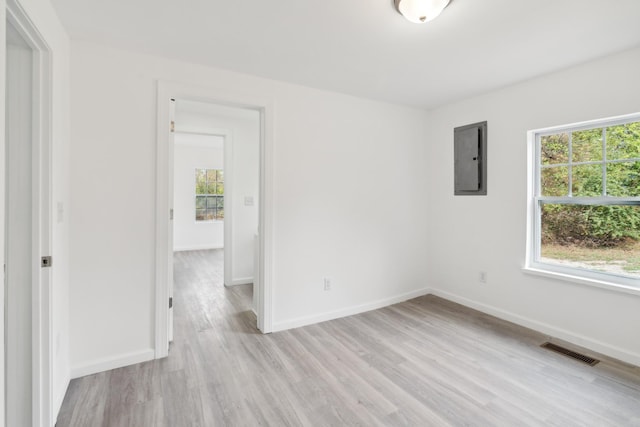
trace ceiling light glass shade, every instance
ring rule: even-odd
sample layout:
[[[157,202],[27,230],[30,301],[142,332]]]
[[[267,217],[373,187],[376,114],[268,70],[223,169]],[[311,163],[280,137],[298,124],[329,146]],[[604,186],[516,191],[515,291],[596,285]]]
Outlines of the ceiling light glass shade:
[[[439,16],[444,9],[450,2],[450,0],[394,0],[397,9],[408,21],[415,23],[424,23],[432,20]]]

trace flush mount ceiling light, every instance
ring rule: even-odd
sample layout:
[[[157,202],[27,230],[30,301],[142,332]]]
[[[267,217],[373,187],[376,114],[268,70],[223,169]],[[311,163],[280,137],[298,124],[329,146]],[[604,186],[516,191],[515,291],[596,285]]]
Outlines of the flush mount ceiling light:
[[[450,0],[394,0],[395,6],[399,13],[403,15],[408,21],[415,23],[422,23],[430,21],[439,16],[441,12],[445,9],[450,2]]]

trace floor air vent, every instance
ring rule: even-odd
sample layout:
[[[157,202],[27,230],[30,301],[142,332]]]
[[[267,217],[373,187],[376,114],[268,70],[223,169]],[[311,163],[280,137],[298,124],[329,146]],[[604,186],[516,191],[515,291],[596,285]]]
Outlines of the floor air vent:
[[[548,349],[587,364],[593,366],[600,362],[598,360],[565,348],[554,344],[549,342],[546,342],[540,346],[547,349]]]

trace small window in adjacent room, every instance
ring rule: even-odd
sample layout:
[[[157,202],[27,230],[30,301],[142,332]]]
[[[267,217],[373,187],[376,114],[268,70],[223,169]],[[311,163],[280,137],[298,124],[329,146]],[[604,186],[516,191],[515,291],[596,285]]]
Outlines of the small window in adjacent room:
[[[203,221],[224,220],[224,177],[223,170],[211,169],[195,169],[195,217],[196,221]]]
[[[529,241],[527,266],[538,271],[561,274],[616,285],[640,287],[640,114],[529,132],[530,154],[530,186]]]

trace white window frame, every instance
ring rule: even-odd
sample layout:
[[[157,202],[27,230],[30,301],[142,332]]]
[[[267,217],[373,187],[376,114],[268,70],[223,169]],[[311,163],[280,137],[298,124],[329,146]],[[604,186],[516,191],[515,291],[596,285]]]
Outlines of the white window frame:
[[[544,202],[550,202],[566,204],[587,205],[599,204],[604,205],[640,205],[640,197],[615,197],[603,195],[606,191],[606,180],[603,178],[603,193],[602,197],[574,197],[570,195],[565,197],[546,197],[540,195],[540,176],[541,172],[540,145],[541,137],[561,133],[568,133],[597,128],[603,128],[640,121],[640,113],[626,115],[528,131],[528,188],[527,245],[525,267],[525,271],[534,274],[552,277],[600,287],[613,288],[633,293],[640,293],[640,279],[616,274],[574,267],[542,262],[541,257],[541,208]],[[607,163],[606,156],[601,161],[588,163]],[[571,183],[568,190],[571,191]]]

